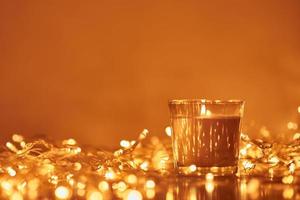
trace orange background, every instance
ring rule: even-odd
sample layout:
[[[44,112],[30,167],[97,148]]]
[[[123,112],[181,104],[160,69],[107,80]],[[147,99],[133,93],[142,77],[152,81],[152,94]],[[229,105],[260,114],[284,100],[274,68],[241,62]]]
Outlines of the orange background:
[[[245,122],[250,122],[252,119],[271,128],[274,134],[279,134],[286,122],[295,117],[296,109],[300,102],[300,0],[284,1],[280,0],[260,1],[214,1],[210,2],[192,1],[144,1],[138,0],[120,1],[54,1],[50,0],[36,1],[2,1],[0,4],[0,139],[3,143],[12,133],[21,133],[25,135],[46,134],[55,139],[59,138],[74,137],[82,143],[104,146],[116,146],[121,138],[134,139],[143,128],[147,128],[155,134],[160,135],[168,123],[168,113],[167,100],[174,98],[195,98],[242,99],[247,100]]]

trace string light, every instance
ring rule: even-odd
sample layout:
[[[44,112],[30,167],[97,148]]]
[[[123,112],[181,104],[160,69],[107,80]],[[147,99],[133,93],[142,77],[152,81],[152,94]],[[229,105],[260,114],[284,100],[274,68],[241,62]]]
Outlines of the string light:
[[[135,199],[140,200],[144,197],[150,199],[156,198],[156,191],[160,186],[155,177],[160,178],[173,173],[173,167],[171,141],[169,137],[160,138],[155,136],[149,138],[149,132],[146,128],[140,134],[137,140],[121,140],[119,149],[114,152],[105,151],[94,148],[81,148],[75,139],[70,138],[59,142],[51,143],[45,140],[39,139],[28,141],[22,135],[16,134],[12,135],[12,140],[6,142],[4,150],[0,152],[0,171],[3,175],[0,181],[0,199],[38,199],[47,194],[52,194],[58,199],[80,198],[93,200],[110,199],[114,197],[121,199]],[[281,177],[282,183],[290,185],[296,182],[295,176],[299,173],[300,165],[299,141],[300,133],[294,133],[292,141],[288,144],[272,143],[257,139],[251,139],[246,133],[242,133],[238,175],[248,176],[254,175],[272,177]],[[207,173],[205,177],[205,189],[208,193],[212,193],[216,186],[213,173]],[[256,196],[259,184],[256,180],[243,185]],[[186,175],[194,175],[197,170],[197,166],[193,164],[187,168]],[[177,191],[170,187],[165,195],[168,200],[174,199],[173,193]],[[282,193],[284,198],[294,198],[293,190],[288,189]],[[172,135],[172,127],[166,127],[165,132],[168,137]],[[265,128],[261,130],[266,137],[270,135],[268,130]],[[288,128],[295,129],[295,124],[291,122]],[[209,114],[208,109],[204,108],[205,114]]]

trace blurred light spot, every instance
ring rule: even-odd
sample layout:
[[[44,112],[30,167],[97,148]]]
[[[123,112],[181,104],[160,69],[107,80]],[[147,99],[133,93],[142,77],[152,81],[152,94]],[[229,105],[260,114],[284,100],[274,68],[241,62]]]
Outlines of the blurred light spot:
[[[24,139],[22,135],[17,134],[13,134],[12,139],[13,141],[19,143],[23,141]]]
[[[285,190],[284,188],[283,194],[282,194],[284,199],[292,199],[294,195],[294,189],[292,188],[286,188]]]
[[[129,175],[128,175],[126,179],[129,184],[136,184],[137,183],[137,179],[136,175],[132,174],[131,174]]]
[[[125,140],[121,140],[120,142],[120,146],[124,148],[129,148],[131,145],[129,141]]]
[[[207,173],[205,177],[207,181],[212,181],[214,179],[214,175],[211,173]]]
[[[23,200],[23,197],[21,193],[19,192],[15,192],[10,196],[10,200]]]
[[[56,188],[55,192],[55,196],[59,199],[68,199],[70,196],[70,192],[68,188],[64,186],[60,186]]]
[[[154,189],[147,189],[146,192],[146,197],[149,199],[153,199],[155,197],[155,193],[156,194]]]
[[[103,195],[98,191],[91,191],[93,192],[89,192],[87,196],[87,199],[90,200],[103,200]]]
[[[16,172],[12,167],[8,167],[7,170],[7,172],[10,176],[14,177],[12,176],[16,176]]]
[[[189,166],[189,171],[191,172],[195,172],[197,169],[196,165],[193,164]]]
[[[172,135],[172,128],[169,126],[168,125],[165,129],[165,132],[167,136],[171,137]]]
[[[149,189],[151,189],[155,188],[155,182],[152,180],[147,180],[145,184],[145,187]]]
[[[135,190],[128,190],[124,196],[124,198],[122,199],[127,200],[141,200],[143,199],[142,195],[139,191]]]
[[[287,175],[289,176],[285,176],[282,178],[282,182],[285,184],[292,184],[294,180],[294,177],[291,175]]]
[[[287,128],[290,130],[296,130],[298,127],[297,123],[292,122],[288,122],[287,124]]]
[[[109,184],[105,181],[101,181],[100,183],[99,181],[98,188],[99,190],[104,191],[108,191],[110,187],[109,188]]]
[[[212,193],[214,189],[214,183],[212,182],[206,182],[205,184],[205,188],[208,193]]]

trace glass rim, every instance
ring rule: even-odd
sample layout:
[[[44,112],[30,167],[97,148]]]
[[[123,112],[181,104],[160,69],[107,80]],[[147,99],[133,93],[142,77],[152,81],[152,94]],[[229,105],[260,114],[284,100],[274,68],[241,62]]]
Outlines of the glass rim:
[[[215,99],[217,100],[203,99],[173,99],[168,101],[169,105],[189,104],[200,104],[213,105],[217,105],[221,104],[222,105],[226,104],[231,105],[241,105],[245,103],[245,101],[243,100],[232,99],[228,100],[221,100]]]

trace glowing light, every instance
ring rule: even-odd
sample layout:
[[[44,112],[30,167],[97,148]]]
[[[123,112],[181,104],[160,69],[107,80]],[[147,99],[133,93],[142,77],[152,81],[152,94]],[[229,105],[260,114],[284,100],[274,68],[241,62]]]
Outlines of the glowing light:
[[[206,108],[205,104],[202,104],[200,110],[200,115],[205,115],[206,113]]]
[[[24,139],[22,135],[15,134],[12,136],[12,140],[15,142],[19,143],[23,141]]]
[[[11,183],[7,181],[2,181],[1,184],[1,188],[2,186],[3,190],[8,191],[12,190],[13,187]]]
[[[152,180],[147,180],[145,184],[145,187],[149,189],[151,189],[155,188],[155,184],[156,185],[154,181]]]
[[[295,171],[296,167],[295,163],[291,163],[289,166],[289,171],[292,175]]]
[[[77,143],[75,139],[71,138],[69,138],[71,139],[63,140],[62,144],[65,145],[76,145]]]
[[[83,189],[78,189],[77,191],[77,195],[83,197],[85,195],[86,191]]]
[[[100,191],[108,191],[110,187],[108,183],[105,181],[101,181],[100,183],[99,181],[98,188]]]
[[[124,198],[122,199],[127,200],[141,200],[143,199],[142,195],[139,191],[135,190],[128,190],[124,196]]]
[[[149,166],[149,162],[148,161],[144,161],[140,166],[141,169],[145,171],[147,171]]]
[[[296,130],[298,127],[297,123],[292,122],[288,122],[287,124],[287,128],[290,130]]]
[[[191,172],[195,172],[197,169],[196,165],[193,164],[189,166],[189,171]]]
[[[16,172],[12,167],[8,167],[7,170],[7,172],[10,176],[14,177],[12,176],[16,176]]]
[[[74,165],[74,170],[79,171],[82,167],[82,166],[79,162],[75,162]]]
[[[149,132],[147,129],[146,130],[145,128],[139,136],[139,140],[141,140],[145,139]]]
[[[125,184],[123,181],[120,181],[120,182],[113,184],[112,188],[115,190],[117,190],[121,192],[125,191],[127,188],[126,182]]]
[[[59,199],[68,199],[70,196],[70,192],[68,188],[64,186],[60,186],[56,188],[55,192],[55,196]]]
[[[284,190],[282,195],[284,199],[292,199],[294,195],[294,189],[292,188],[288,188],[284,189]]]
[[[174,200],[173,190],[172,187],[169,187],[169,188],[166,194],[166,200]]]
[[[11,142],[7,142],[6,145],[7,148],[12,151],[16,153],[18,152],[18,150],[15,146],[15,144],[14,146]]]
[[[263,137],[270,137],[270,132],[264,125],[262,128],[261,126],[260,133]]]
[[[125,140],[121,140],[120,142],[120,146],[124,148],[129,148],[131,145],[129,141]]]
[[[82,182],[78,182],[77,184],[77,188],[81,189],[85,189],[86,185],[86,184]]]
[[[15,192],[10,196],[10,200],[23,200],[23,197],[21,193],[19,192]]]
[[[153,199],[155,197],[155,193],[156,194],[154,189],[147,189],[146,192],[146,197],[149,199]]]
[[[136,175],[132,174],[129,174],[126,179],[127,181],[127,183],[132,184],[136,184],[137,183],[137,179]]]
[[[292,184],[294,180],[294,176],[290,175],[286,176],[285,175],[282,179],[282,182],[285,184]]]
[[[101,194],[99,191],[91,191],[93,192],[89,192],[87,196],[87,199],[90,200],[102,200],[103,198],[102,192]]]
[[[295,133],[293,137],[293,140],[299,140],[300,138],[300,133]]]
[[[168,125],[165,129],[165,132],[167,136],[171,137],[172,135],[172,128],[169,126]]]
[[[114,171],[110,170],[105,173],[105,178],[109,180],[111,180],[115,178],[115,174]]]
[[[298,109],[298,113],[300,113],[300,107],[299,105],[297,111]]]
[[[276,164],[280,161],[277,156],[272,156],[269,160],[270,163],[272,163]]]
[[[257,199],[259,195],[259,194],[258,190],[260,186],[260,183],[258,179],[251,179],[248,184],[247,187],[247,192],[251,197],[251,199]]]
[[[240,155],[242,156],[246,156],[247,154],[247,149],[243,148],[240,150]]]
[[[212,181],[214,179],[214,175],[211,173],[207,173],[205,177],[207,181]]]
[[[242,164],[244,169],[247,170],[253,169],[255,167],[255,163],[254,165],[251,161],[245,160],[245,162],[244,160]]]

